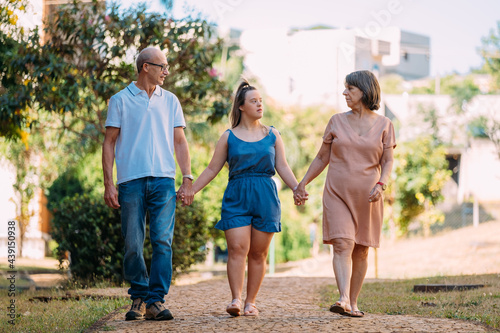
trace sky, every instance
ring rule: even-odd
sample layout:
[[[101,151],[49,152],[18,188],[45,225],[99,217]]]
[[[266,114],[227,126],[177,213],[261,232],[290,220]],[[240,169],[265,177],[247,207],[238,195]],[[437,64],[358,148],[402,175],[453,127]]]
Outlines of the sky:
[[[179,18],[186,15],[186,8],[195,8],[211,21],[224,30],[231,28],[244,30],[251,29],[307,28],[316,25],[323,25],[340,28],[357,28],[367,31],[375,26],[396,26],[406,31],[429,36],[431,41],[431,76],[450,74],[454,72],[467,73],[472,68],[478,68],[483,64],[477,50],[481,45],[481,38],[487,36],[492,29],[496,29],[497,24],[500,20],[500,0],[342,0],[216,0],[174,0],[173,16]],[[159,0],[147,0],[152,11],[163,11]],[[128,6],[137,0],[120,0],[124,6]]]

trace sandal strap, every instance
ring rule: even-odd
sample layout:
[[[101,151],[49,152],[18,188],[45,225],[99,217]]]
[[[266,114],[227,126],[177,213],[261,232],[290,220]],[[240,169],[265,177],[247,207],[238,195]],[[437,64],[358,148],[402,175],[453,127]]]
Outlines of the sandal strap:
[[[241,303],[242,303],[241,299],[233,299],[230,304],[231,305],[233,305],[241,307]]]
[[[245,313],[248,309],[249,312],[252,312],[256,310],[258,311],[257,307],[256,307],[255,303],[246,303],[245,306]]]

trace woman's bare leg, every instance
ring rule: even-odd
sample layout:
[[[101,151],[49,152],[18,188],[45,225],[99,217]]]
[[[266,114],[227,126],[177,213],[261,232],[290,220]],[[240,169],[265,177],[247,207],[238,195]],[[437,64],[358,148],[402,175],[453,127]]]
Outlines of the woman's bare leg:
[[[340,294],[339,301],[346,310],[350,312],[350,302],[349,300],[351,283],[352,261],[352,255],[355,245],[354,241],[347,239],[339,238],[333,240],[333,248],[334,252],[333,261],[333,267],[336,281]]]
[[[369,247],[357,244],[356,244],[352,253],[352,274],[350,284],[350,304],[353,311],[358,311],[357,302],[358,297],[362,287],[367,270],[368,264],[368,259]]]
[[[232,299],[241,299],[242,291],[244,282],[246,263],[246,259],[250,248],[251,234],[251,226],[245,226],[226,230],[225,233],[228,249],[227,274],[232,296]]]
[[[248,254],[248,270],[247,293],[245,304],[254,303],[266,272],[266,260],[270,243],[274,234],[274,233],[263,232],[252,228],[250,250]]]

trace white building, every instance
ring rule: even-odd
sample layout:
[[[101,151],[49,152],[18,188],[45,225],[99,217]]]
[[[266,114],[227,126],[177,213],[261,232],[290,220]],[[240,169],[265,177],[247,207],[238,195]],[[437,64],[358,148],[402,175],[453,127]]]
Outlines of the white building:
[[[409,141],[422,134],[431,133],[428,125],[423,124],[421,109],[435,109],[438,121],[438,138],[448,146],[448,160],[453,174],[452,178],[445,187],[445,201],[442,208],[446,209],[474,198],[490,210],[489,213],[500,219],[500,156],[494,144],[488,138],[472,138],[467,135],[467,128],[471,121],[481,116],[500,123],[500,95],[479,95],[473,98],[469,103],[462,106],[464,112],[458,113],[450,95],[409,95],[405,93],[400,95],[383,95],[382,99],[385,115],[392,119],[398,129],[398,141]]]
[[[407,80],[429,76],[429,59],[430,41],[428,37],[405,32],[395,27],[381,28],[376,37],[370,37],[360,29],[328,29],[289,31],[285,30],[248,30],[243,32],[240,38],[240,46],[245,53],[244,65],[248,76],[255,76],[270,98],[283,105],[329,105],[341,110],[347,110],[342,94],[345,76],[353,71],[365,69],[373,71],[379,75],[397,73]]]

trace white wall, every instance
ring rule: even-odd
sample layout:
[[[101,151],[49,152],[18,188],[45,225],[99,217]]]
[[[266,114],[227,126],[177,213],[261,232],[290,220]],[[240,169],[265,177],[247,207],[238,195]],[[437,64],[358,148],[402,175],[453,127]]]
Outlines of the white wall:
[[[292,32],[286,29],[250,30],[243,31],[240,37],[240,46],[245,55],[244,64],[247,76],[256,77],[264,89],[267,96],[282,105],[289,106],[302,106],[319,105],[336,107],[339,111],[348,111],[342,94],[346,75],[357,70],[366,70],[377,71],[381,74],[386,73],[388,69],[398,71],[401,59],[401,29],[394,27],[384,27],[376,36],[368,35],[362,29],[331,29],[303,30]],[[427,59],[426,67],[412,61],[408,61],[406,70],[415,72],[424,71],[426,76],[429,68]],[[389,42],[390,54],[379,53],[378,46],[379,41]],[[409,34],[414,37],[428,42],[429,38],[425,36]]]
[[[0,237],[6,235],[7,227],[7,221],[15,219],[16,215],[16,207],[12,199],[14,199],[15,195],[12,185],[15,181],[15,174],[14,167],[7,161],[0,157],[0,184],[3,184],[0,188],[0,213],[1,217],[0,230]]]
[[[418,135],[428,133],[428,124],[423,123],[422,116],[418,114],[418,105],[435,108],[440,116],[439,127],[439,135],[446,143],[451,145],[453,151],[461,154],[459,186],[456,192],[457,196],[456,201],[460,203],[474,195],[481,201],[487,202],[500,201],[500,159],[493,143],[488,139],[476,139],[468,137],[466,131],[467,122],[481,115],[500,122],[500,115],[495,111],[500,109],[500,96],[496,95],[480,96],[475,97],[468,105],[464,106],[464,113],[456,113],[452,107],[452,98],[447,95],[413,95],[404,94],[400,95],[386,95],[382,97],[385,104],[397,118],[400,123],[398,134],[398,141],[406,141],[414,139]]]
[[[471,139],[470,146],[462,155],[461,169],[460,178],[459,197],[467,198],[472,195],[476,197],[479,201],[500,201],[500,159],[492,142],[488,139]]]
[[[257,78],[263,87],[267,96],[283,105],[292,106],[326,105],[332,106],[341,111],[347,111],[343,95],[345,76],[353,71],[363,69],[373,70],[374,58],[371,49],[363,50],[357,50],[356,37],[362,33],[353,29],[332,29],[304,30],[291,33],[285,29],[279,30],[247,30],[242,32],[240,39],[240,45],[245,54],[244,64],[247,73]],[[399,40],[399,30],[388,29],[386,34],[381,35],[381,39],[386,40],[392,39]],[[390,61],[390,56],[382,56],[382,61],[385,57]],[[391,40],[391,45],[395,42]]]
[[[0,191],[0,258],[7,257],[8,251],[7,245],[8,229],[8,221],[15,220],[17,215],[16,212],[16,206],[13,200],[16,200],[13,184],[15,183],[15,173],[14,168],[9,162],[2,158],[0,161],[0,184],[2,184]],[[37,190],[34,197],[29,204],[29,210],[34,213],[27,228],[23,245],[23,257],[34,259],[42,259],[45,255],[45,242],[42,237],[42,233],[39,227],[40,195],[40,191]],[[19,229],[16,223],[16,237],[20,237]],[[16,257],[20,254],[16,248]],[[19,244],[17,240],[16,245]]]

